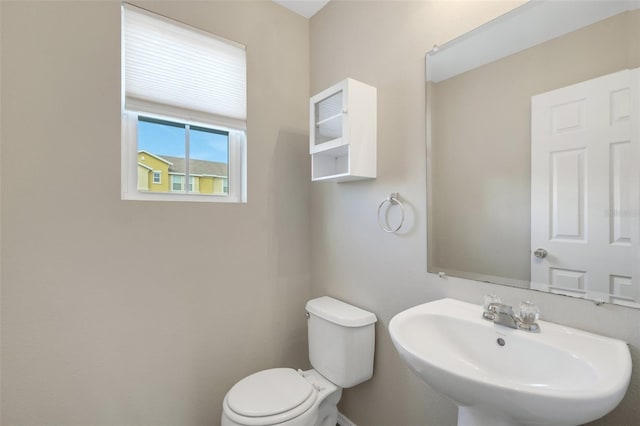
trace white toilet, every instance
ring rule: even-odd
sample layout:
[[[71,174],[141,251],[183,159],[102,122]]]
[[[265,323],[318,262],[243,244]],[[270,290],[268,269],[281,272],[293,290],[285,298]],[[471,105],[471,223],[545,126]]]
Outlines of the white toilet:
[[[307,301],[309,354],[312,370],[304,371],[287,368],[277,368],[261,371],[244,378],[234,385],[224,397],[221,426],[335,426],[338,414],[337,406],[342,394],[342,388],[352,387],[371,378],[373,373],[374,344],[375,340],[374,324],[377,320],[375,314],[326,296]]]

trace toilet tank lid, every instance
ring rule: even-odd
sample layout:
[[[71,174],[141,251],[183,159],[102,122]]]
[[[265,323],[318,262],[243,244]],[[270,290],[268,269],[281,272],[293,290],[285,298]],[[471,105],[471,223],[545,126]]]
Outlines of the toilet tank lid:
[[[376,315],[372,313],[341,301],[327,296],[323,296],[315,299],[309,300],[306,305],[307,312],[331,322],[348,327],[359,327],[369,325],[375,323],[377,319]]]

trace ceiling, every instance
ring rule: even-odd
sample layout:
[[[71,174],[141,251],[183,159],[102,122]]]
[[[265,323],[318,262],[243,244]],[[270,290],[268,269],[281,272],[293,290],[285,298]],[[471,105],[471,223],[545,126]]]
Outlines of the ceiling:
[[[298,14],[307,18],[310,18],[327,4],[331,0],[272,0],[276,3],[284,7],[289,9]]]

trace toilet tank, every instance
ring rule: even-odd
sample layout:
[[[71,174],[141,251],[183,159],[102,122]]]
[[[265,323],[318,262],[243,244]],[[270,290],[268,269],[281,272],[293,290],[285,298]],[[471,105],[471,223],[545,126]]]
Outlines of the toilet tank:
[[[377,320],[375,314],[330,297],[325,296],[308,301],[306,305],[308,316],[308,334],[310,362],[314,369],[333,383],[343,388],[351,387],[370,379],[373,374],[373,367],[375,336],[375,330],[374,325]]]

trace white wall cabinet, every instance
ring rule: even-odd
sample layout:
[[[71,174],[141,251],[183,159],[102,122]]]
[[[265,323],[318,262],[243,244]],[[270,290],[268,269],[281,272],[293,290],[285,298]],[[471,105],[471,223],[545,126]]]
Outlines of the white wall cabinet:
[[[377,146],[377,92],[376,88],[355,80],[348,78],[310,98],[310,152],[312,160],[312,181],[331,181],[340,182],[376,178]]]

